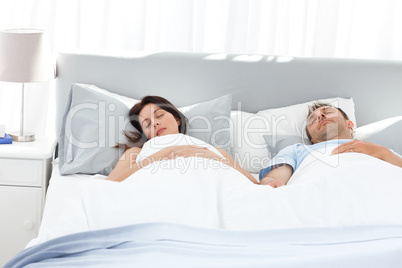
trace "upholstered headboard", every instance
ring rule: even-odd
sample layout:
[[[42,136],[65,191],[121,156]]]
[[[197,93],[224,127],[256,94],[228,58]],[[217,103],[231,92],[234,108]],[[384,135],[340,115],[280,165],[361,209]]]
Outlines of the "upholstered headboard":
[[[166,52],[162,53],[135,53],[131,52],[111,53],[88,53],[82,52],[60,53],[57,62],[56,98],[57,102],[57,133],[59,132],[61,118],[64,111],[71,84],[75,82],[93,84],[119,94],[138,99],[146,95],[159,95],[168,99],[178,106],[183,106],[211,99],[229,93],[233,94],[233,109],[254,112],[264,109],[286,106],[316,99],[335,97],[354,98],[357,122],[359,126],[402,114],[402,62],[391,61],[342,59],[285,57],[262,55],[246,55]]]

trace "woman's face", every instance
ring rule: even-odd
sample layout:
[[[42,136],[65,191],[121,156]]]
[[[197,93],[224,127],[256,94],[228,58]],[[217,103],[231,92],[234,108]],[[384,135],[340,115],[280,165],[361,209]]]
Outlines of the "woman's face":
[[[144,133],[149,140],[157,136],[161,136],[169,134],[175,134],[179,133],[178,127],[180,124],[180,120],[175,118],[172,114],[164,110],[158,106],[152,103],[145,105],[139,114],[139,122]]]

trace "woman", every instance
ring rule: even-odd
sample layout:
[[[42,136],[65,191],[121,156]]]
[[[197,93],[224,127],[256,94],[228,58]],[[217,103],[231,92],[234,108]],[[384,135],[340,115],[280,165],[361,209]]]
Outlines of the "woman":
[[[254,183],[258,183],[253,176],[239,166],[227,152],[223,149],[210,146],[184,145],[167,146],[146,157],[137,157],[141,154],[142,148],[141,144],[154,138],[168,135],[181,133],[185,134],[186,130],[186,118],[174,105],[164,98],[156,96],[146,96],[138,103],[133,106],[129,113],[131,124],[137,129],[139,133],[125,133],[128,140],[132,143],[140,146],[127,149],[120,159],[114,170],[110,173],[107,179],[115,181],[122,181],[142,168],[154,162],[181,157],[199,157],[216,160],[236,169]]]

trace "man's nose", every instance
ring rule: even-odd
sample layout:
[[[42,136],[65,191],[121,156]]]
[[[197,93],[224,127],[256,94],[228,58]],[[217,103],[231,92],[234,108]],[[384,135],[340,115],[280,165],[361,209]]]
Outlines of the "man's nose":
[[[325,114],[324,113],[320,113],[319,116],[319,120],[324,120],[325,118]]]

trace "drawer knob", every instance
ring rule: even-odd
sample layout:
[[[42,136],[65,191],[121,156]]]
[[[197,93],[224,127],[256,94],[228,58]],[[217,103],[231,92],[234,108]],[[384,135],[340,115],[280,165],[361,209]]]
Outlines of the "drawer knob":
[[[34,226],[33,222],[28,220],[23,223],[23,227],[27,230],[31,230]]]

